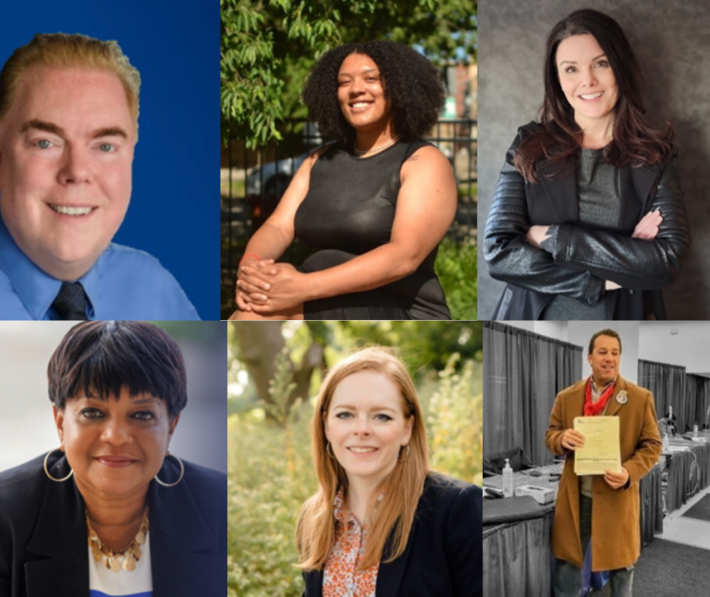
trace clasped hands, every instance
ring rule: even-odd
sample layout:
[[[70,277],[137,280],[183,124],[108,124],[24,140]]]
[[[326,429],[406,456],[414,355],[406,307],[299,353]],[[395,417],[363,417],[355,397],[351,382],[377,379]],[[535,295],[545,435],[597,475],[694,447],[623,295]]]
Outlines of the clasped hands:
[[[561,436],[561,445],[567,450],[573,451],[584,446],[584,435],[580,432],[573,429],[566,429]],[[604,479],[612,489],[618,489],[626,485],[630,476],[628,470],[622,466],[620,472],[618,472],[607,469],[604,474]]]
[[[637,224],[631,237],[643,240],[653,240],[658,233],[661,224],[663,219],[659,208],[657,210],[647,213]],[[527,230],[526,237],[527,242],[536,248],[540,248],[541,243],[548,237],[548,232],[549,226],[533,225]],[[621,286],[611,281],[607,280],[605,286],[605,290],[615,290],[621,288]]]
[[[305,274],[300,273],[291,265],[287,263],[277,263],[272,259],[262,259],[248,258],[240,264],[237,283],[236,300],[238,308],[243,311],[252,311],[259,314],[269,314],[293,308],[304,302]]]

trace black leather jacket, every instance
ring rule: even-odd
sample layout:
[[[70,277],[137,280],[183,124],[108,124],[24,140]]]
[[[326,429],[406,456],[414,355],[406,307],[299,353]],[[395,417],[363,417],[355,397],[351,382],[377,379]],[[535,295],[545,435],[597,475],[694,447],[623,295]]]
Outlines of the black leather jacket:
[[[561,294],[589,304],[604,300],[606,319],[666,319],[660,288],[670,285],[679,271],[682,257],[691,243],[685,208],[674,159],[663,165],[626,166],[620,169],[621,211],[616,230],[601,229],[579,224],[579,209],[574,168],[568,168],[569,175],[557,176],[554,180],[545,176],[559,170],[559,165],[543,160],[536,166],[539,182],[530,184],[512,165],[516,150],[523,137],[542,126],[533,122],[519,129],[515,140],[508,151],[492,203],[484,235],[484,253],[491,277],[508,283],[492,319],[517,320],[537,320],[555,296]],[[525,240],[529,226],[559,224],[554,254],[534,247]],[[645,214],[659,208],[664,219],[653,241],[630,238],[635,226]],[[615,282],[623,289],[604,292],[605,279]]]

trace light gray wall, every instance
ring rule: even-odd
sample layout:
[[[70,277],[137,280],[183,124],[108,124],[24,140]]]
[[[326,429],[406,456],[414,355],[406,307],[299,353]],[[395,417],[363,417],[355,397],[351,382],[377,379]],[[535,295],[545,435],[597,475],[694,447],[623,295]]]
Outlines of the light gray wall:
[[[616,322],[596,321],[507,321],[506,324],[527,330],[547,337],[566,342],[582,347],[581,362],[582,377],[586,378],[591,372],[587,358],[589,341],[593,334],[602,328],[611,328],[618,332],[622,339],[623,347],[623,354],[620,366],[620,376],[636,384],[638,376],[638,358],[644,358],[654,360],[640,354],[640,337],[639,326],[647,324],[652,325],[659,322],[620,321]],[[660,362],[673,363],[669,360],[661,360]]]
[[[702,374],[710,377],[710,322],[684,321],[669,321],[665,322],[641,322],[639,334],[639,343],[641,348],[639,358],[652,361],[676,365],[685,366],[688,373]]]
[[[635,383],[638,377],[638,363],[639,359],[686,367],[687,372],[710,377],[710,321],[618,321],[614,322],[596,321],[547,322],[543,321],[508,321],[507,324],[559,340],[572,343],[583,347],[583,374],[587,376],[589,369],[587,361],[588,341],[597,330],[608,327],[617,331],[622,338],[623,348],[620,372],[623,377]]]
[[[679,149],[679,167],[691,229],[693,244],[680,276],[674,285],[664,291],[669,319],[710,319],[710,212],[707,195],[710,148],[710,5],[703,0],[676,1],[656,0],[637,2],[626,0],[547,0],[543,2],[520,2],[516,0],[497,0],[479,5],[478,51],[478,169],[479,183],[478,192],[479,236],[478,319],[490,319],[504,285],[491,279],[482,256],[482,238],[492,196],[505,156],[519,126],[535,119],[543,98],[542,74],[546,36],[555,23],[575,9],[589,7],[605,12],[617,20],[625,31],[640,63],[645,82],[644,97],[649,118],[655,123],[671,122],[675,131],[675,142]]]
[[[48,394],[46,373],[48,361],[63,337],[76,322],[53,321],[33,322],[0,322],[0,472],[60,446]],[[212,321],[186,322],[195,336],[200,329],[209,340],[201,342],[184,338],[177,339],[183,354],[187,373],[187,387],[188,401],[170,445],[170,452],[191,462],[227,473],[226,406],[227,392],[226,323]],[[205,333],[206,328],[210,328],[211,333]]]

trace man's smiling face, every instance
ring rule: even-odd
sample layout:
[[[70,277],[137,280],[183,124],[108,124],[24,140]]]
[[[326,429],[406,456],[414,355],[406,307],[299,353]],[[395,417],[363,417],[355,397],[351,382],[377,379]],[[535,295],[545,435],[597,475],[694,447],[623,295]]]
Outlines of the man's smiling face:
[[[618,339],[605,335],[600,335],[595,339],[592,353],[588,354],[588,361],[592,369],[592,374],[594,379],[597,384],[603,385],[617,378],[619,368],[621,351]]]
[[[11,236],[23,252],[42,270],[57,279],[74,280],[85,274],[108,245],[123,221],[131,195],[131,169],[136,139],[136,127],[130,112],[125,89],[117,75],[107,71],[76,67],[56,68],[35,64],[22,75],[9,110],[0,122],[0,211]]]

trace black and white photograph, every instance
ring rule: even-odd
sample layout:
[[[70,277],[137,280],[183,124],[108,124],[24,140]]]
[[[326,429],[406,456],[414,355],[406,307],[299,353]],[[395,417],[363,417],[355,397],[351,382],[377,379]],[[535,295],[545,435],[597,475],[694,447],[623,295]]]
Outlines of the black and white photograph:
[[[710,576],[706,565],[710,557],[710,378],[710,322],[623,322],[585,321],[517,322],[485,322],[483,329],[484,446],[483,450],[484,522],[483,547],[484,594],[508,597],[603,595],[668,597],[706,594]]]

